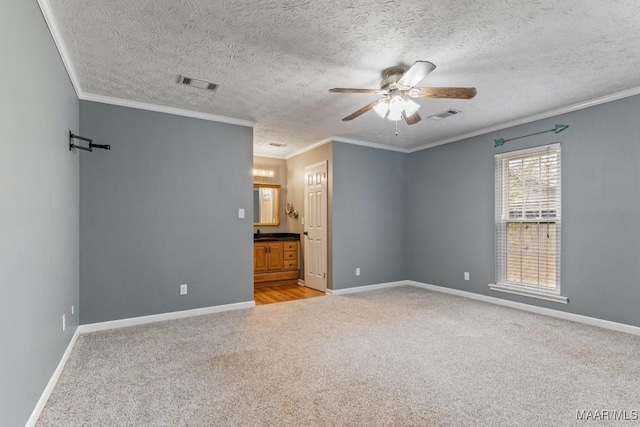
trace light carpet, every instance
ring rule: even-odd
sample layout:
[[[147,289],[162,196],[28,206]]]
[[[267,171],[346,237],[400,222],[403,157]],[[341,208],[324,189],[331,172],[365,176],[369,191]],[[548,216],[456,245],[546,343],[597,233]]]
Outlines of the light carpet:
[[[637,425],[640,421],[631,419],[640,409],[640,337],[620,333],[412,287],[401,287],[349,295],[317,298],[81,335],[37,425],[44,426],[392,426]],[[614,411],[623,420],[602,422],[603,410]],[[577,421],[579,411],[592,419]]]

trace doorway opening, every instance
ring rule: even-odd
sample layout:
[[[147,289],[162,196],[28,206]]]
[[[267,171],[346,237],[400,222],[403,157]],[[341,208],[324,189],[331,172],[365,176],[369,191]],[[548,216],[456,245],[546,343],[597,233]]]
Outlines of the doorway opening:
[[[287,183],[286,163],[282,164],[275,160],[269,160],[273,163],[269,167],[275,171],[259,182],[254,182],[254,301],[259,305],[303,299],[326,295],[327,284],[328,186],[328,160],[309,165],[299,163],[296,181]],[[301,206],[300,213],[295,209],[295,205]],[[258,165],[254,157],[254,168]]]

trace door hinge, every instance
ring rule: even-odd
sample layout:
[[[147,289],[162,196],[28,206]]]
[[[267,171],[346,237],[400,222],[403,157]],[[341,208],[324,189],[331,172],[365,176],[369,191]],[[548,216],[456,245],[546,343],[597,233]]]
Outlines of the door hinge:
[[[323,278],[327,279],[326,278],[326,273],[323,273]]]

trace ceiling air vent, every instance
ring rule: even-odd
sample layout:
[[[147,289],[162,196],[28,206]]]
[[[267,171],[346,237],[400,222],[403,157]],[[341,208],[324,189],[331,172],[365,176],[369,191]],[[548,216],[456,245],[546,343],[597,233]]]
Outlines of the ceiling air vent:
[[[284,147],[288,146],[286,144],[278,143],[277,143],[272,142],[268,144],[271,146],[278,147]]]
[[[218,84],[213,83],[199,79],[178,75],[178,83],[198,88],[212,91],[216,91],[219,86]]]
[[[428,118],[434,120],[438,121],[456,114],[460,113],[460,111],[458,110],[453,109],[449,109],[445,111],[434,115],[428,116]]]

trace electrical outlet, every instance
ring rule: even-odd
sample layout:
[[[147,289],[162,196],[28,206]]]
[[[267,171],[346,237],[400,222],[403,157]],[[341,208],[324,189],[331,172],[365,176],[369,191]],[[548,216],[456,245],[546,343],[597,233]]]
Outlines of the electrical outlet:
[[[180,295],[187,295],[187,284],[181,284],[180,287]]]
[[[304,217],[301,217],[301,225],[304,225]]]
[[[360,268],[356,268],[356,273],[355,271],[356,276],[360,276]]]
[[[64,313],[62,316],[62,331],[64,332],[66,329],[66,317]]]
[[[464,279],[465,281],[469,281],[469,272],[464,272]]]
[[[238,218],[243,219],[245,218],[245,209],[240,208],[238,211]]]
[[[71,308],[71,315],[74,315],[74,305],[72,305]]]

